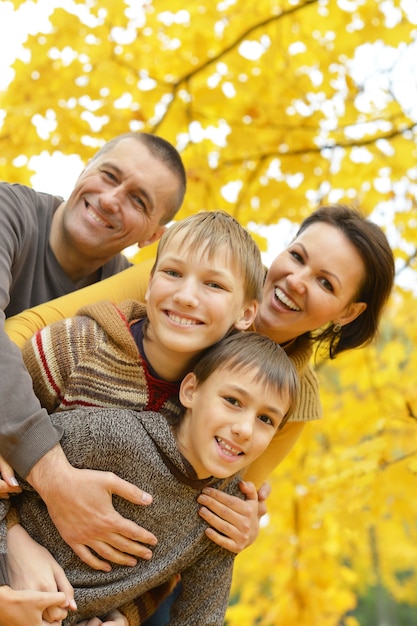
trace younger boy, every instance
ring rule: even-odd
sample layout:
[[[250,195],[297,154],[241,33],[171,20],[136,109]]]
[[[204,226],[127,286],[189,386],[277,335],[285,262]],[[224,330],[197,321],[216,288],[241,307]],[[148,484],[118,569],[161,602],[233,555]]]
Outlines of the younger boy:
[[[141,523],[159,536],[151,562],[141,560],[133,567],[115,566],[111,572],[93,571],[77,557],[62,539],[48,515],[45,505],[29,485],[22,481],[23,494],[17,497],[21,522],[28,533],[49,550],[64,570],[74,588],[78,610],[62,623],[68,626],[95,615],[104,616],[124,603],[129,603],[128,623],[132,626],[140,623],[131,602],[142,593],[169,580],[174,574],[181,573],[182,590],[171,611],[170,626],[223,625],[229,594],[234,555],[210,541],[205,534],[206,524],[198,515],[197,495],[203,487],[210,485],[232,494],[242,496],[238,486],[241,477],[236,475],[255,460],[265,449],[294,406],[297,388],[297,376],[285,352],[272,340],[253,332],[231,334],[208,350],[182,381],[179,396],[185,412],[180,418],[174,416],[169,420],[159,413],[107,408],[91,408],[54,413],[52,422],[65,430],[61,442],[69,461],[75,466],[115,472],[134,484],[146,483],[153,495],[153,504],[148,507],[138,507],[121,498],[114,502],[120,513]]]

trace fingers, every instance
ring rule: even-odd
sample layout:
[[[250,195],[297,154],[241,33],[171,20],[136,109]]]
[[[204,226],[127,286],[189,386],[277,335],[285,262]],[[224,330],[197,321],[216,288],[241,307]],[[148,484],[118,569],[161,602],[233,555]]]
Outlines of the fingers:
[[[62,608],[54,606],[55,607],[48,607],[43,613],[42,617],[46,622],[51,623],[57,622],[59,623],[67,617],[68,611],[66,608]]]
[[[133,503],[141,505],[148,505],[152,503],[152,495],[142,490],[136,486],[122,479],[114,474],[111,474],[109,479],[110,481],[110,488],[111,492]]]
[[[8,494],[13,493],[20,493],[22,490],[14,474],[13,468],[0,456],[0,473],[2,480],[0,480],[0,498],[8,498]]]
[[[87,545],[79,544],[70,545],[79,558],[94,569],[106,572],[111,571],[111,565],[107,561],[121,565],[133,567],[137,562],[137,557],[146,560],[150,560],[153,554],[151,549],[147,546],[137,541],[128,539],[124,536],[112,534],[108,539],[112,544],[99,540],[91,541],[90,546],[99,557],[92,553]],[[154,546],[157,542],[156,537],[144,529],[139,528],[143,533],[146,542]]]
[[[266,482],[261,485],[261,486],[258,492],[258,500],[261,501],[266,501],[269,496],[270,496],[272,489],[270,484]]]
[[[77,606],[74,597],[74,591],[72,586],[68,580],[63,569],[56,562],[54,573],[57,586],[57,589],[65,594],[68,604],[68,608],[73,611],[77,610]]]
[[[205,488],[197,500],[202,506],[198,514],[212,527],[207,529],[206,534],[212,541],[234,553],[238,553],[253,542],[259,533],[258,504],[256,490],[251,483],[245,483],[242,488],[247,491],[249,496],[248,500],[243,500],[212,488]]]

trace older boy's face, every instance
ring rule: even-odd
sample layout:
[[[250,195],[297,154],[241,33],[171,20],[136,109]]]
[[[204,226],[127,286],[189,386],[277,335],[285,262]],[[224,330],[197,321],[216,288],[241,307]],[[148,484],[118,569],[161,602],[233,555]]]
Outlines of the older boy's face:
[[[178,444],[181,451],[193,467],[199,478],[214,476],[220,478],[228,477],[248,466],[259,457],[269,444],[289,407],[289,398],[288,393],[279,394],[266,386],[260,381],[254,381],[257,370],[230,370],[221,367],[200,385],[196,386],[195,374],[191,373],[185,377],[181,386],[180,397],[181,402],[188,410],[178,430]]]
[[[190,359],[219,340],[233,327],[244,331],[250,326],[256,313],[256,303],[246,303],[242,278],[226,249],[220,247],[210,259],[203,249],[194,252],[184,249],[181,238],[174,237],[161,254],[149,284],[146,299],[148,316],[150,324],[147,334],[154,347],[158,349],[159,358],[180,355],[188,355]]]

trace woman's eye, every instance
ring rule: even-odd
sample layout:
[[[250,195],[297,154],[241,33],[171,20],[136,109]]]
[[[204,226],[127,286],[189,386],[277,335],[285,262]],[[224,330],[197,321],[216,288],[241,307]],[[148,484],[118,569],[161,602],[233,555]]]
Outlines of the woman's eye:
[[[332,292],[334,291],[333,286],[326,278],[321,278],[320,281],[324,288],[329,291]]]
[[[288,252],[290,253],[290,255],[296,260],[301,263],[303,262],[303,257],[297,252],[293,250]]]

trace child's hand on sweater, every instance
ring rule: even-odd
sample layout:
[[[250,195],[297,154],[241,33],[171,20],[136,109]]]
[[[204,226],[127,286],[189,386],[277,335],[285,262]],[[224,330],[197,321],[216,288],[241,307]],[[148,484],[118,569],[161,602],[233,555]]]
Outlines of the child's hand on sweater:
[[[23,591],[14,590],[7,586],[0,586],[0,626],[43,626],[50,625],[57,626],[61,624],[61,620],[66,617],[68,610],[67,601],[64,593],[53,593],[27,590]],[[57,615],[60,614],[56,621],[52,622],[42,619],[43,613],[48,608],[54,607]],[[121,622],[116,626],[122,626]]]
[[[60,591],[66,595],[68,609],[76,610],[73,589],[62,568],[48,551],[31,538],[22,526],[15,524],[8,530],[7,541],[8,557],[7,561],[10,584],[15,589],[19,589],[54,592]],[[44,620],[52,622],[62,620],[61,613],[52,607],[44,616]]]
[[[96,617],[80,622],[75,626],[129,626],[128,619],[117,610],[114,610],[106,616],[105,621],[103,621]]]

